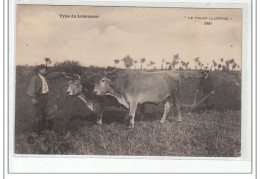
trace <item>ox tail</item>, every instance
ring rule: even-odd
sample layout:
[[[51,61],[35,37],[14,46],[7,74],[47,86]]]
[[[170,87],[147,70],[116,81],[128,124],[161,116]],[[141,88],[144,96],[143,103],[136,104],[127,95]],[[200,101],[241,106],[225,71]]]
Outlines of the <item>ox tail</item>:
[[[179,96],[180,94],[181,83],[181,79],[179,78],[177,82],[176,91],[176,96]]]
[[[178,119],[175,121],[180,122],[182,121],[181,110],[181,106],[179,101],[180,95],[181,81],[180,77],[177,81],[175,94],[173,94],[173,107],[174,105],[175,104],[178,115]],[[174,112],[172,107],[172,117],[174,117]]]

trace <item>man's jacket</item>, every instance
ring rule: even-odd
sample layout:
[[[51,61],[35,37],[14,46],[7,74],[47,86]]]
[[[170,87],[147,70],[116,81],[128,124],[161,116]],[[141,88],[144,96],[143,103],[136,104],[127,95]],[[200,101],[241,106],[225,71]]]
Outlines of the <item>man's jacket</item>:
[[[27,94],[32,97],[37,98],[41,93],[42,95],[42,82],[38,74],[34,76],[33,76],[27,89]],[[54,72],[52,73],[51,73],[46,76],[45,77],[46,81],[48,85],[50,91],[49,79],[55,78],[56,77],[62,73],[58,72]]]
[[[204,94],[209,94],[214,88],[213,82],[211,77],[209,75],[205,78],[206,77],[200,78],[200,80],[199,84],[198,89],[202,89]]]

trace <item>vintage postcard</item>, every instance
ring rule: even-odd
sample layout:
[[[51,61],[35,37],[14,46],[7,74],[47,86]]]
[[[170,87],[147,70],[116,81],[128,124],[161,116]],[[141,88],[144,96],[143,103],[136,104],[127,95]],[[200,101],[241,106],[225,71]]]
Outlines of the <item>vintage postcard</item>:
[[[24,155],[37,156],[41,155],[72,156],[84,155],[89,156],[99,156],[186,157],[232,157],[237,158],[241,157],[241,129],[242,55],[242,25],[243,10],[239,8],[145,7],[81,6],[40,5],[18,4],[16,10],[16,21],[15,60],[16,70],[15,94],[14,155]]]
[[[240,156],[241,136],[241,71],[242,11],[238,9],[211,9],[111,7],[17,5],[16,72],[15,153],[19,154],[124,155],[153,156],[180,156],[235,157]]]

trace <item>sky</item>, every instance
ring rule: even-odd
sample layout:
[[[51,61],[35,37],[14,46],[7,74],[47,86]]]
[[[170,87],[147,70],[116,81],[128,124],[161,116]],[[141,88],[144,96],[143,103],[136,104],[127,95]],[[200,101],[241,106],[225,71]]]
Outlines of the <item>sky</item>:
[[[202,9],[180,8],[152,8],[130,7],[102,7],[80,6],[60,6],[26,5],[17,5],[16,32],[16,65],[38,65],[44,63],[44,58],[51,58],[52,64],[66,60],[75,60],[86,66],[93,65],[102,67],[115,66],[114,59],[121,59],[128,55],[135,60],[140,61],[141,58],[145,58],[147,62],[151,61],[155,62],[155,67],[160,68],[163,60],[171,62],[175,54],[179,54],[180,60],[189,62],[189,67],[194,68],[195,66],[194,58],[199,57],[200,61],[206,65],[207,63],[211,64],[213,60],[220,63],[220,58],[225,58],[223,60],[234,59],[237,64],[241,66],[242,48],[242,11],[239,9]],[[98,18],[72,18],[71,15],[91,15],[98,16]],[[62,18],[68,14],[71,18]],[[123,67],[122,61],[117,67]],[[140,68],[139,62],[135,67]],[[207,21],[209,25],[204,25]]]

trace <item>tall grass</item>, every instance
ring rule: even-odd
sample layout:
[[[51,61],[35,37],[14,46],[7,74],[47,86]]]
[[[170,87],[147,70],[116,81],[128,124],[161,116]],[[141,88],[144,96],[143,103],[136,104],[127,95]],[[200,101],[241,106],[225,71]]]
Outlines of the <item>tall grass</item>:
[[[17,148],[16,153],[62,154],[85,155],[120,155],[143,156],[189,156],[224,157],[239,156],[240,148],[240,113],[236,112],[223,113],[215,112],[207,112],[201,114],[195,113],[189,116],[185,116],[183,123],[178,123],[171,121],[161,124],[157,118],[147,118],[136,123],[136,128],[129,130],[125,124],[119,122],[105,123],[102,125],[90,125],[86,124],[81,126],[79,130],[62,134],[51,131],[46,131],[40,135],[33,138],[34,141],[30,144],[24,140],[25,138],[18,139],[16,144]]]
[[[84,73],[85,69],[80,63],[81,62],[68,60],[66,61],[60,62],[56,62],[54,65],[53,69],[51,70],[61,72],[72,73],[82,75]]]
[[[110,155],[126,155],[187,156],[216,156],[220,157],[233,156],[239,156],[241,132],[241,121],[240,108],[235,108],[236,105],[240,105],[241,86],[237,82],[241,83],[241,77],[239,73],[228,73],[217,71],[211,73],[215,83],[216,93],[213,99],[218,111],[222,107],[226,110],[222,112],[211,111],[203,113],[194,113],[191,115],[184,115],[184,120],[180,124],[173,121],[168,121],[164,124],[159,123],[159,117],[155,112],[157,107],[146,105],[146,114],[144,119],[137,121],[134,129],[129,130],[123,121],[124,115],[118,111],[104,113],[104,124],[99,126],[95,124],[95,114],[90,116],[90,111],[86,109],[85,105],[76,97],[69,97],[65,95],[67,81],[64,79],[57,79],[51,82],[52,86],[55,90],[62,88],[60,100],[61,112],[58,118],[54,120],[54,131],[45,131],[39,135],[30,134],[31,116],[33,109],[30,99],[26,94],[26,90],[33,73],[34,67],[23,67],[19,66],[16,71],[16,103],[15,111],[16,115],[15,124],[15,152],[26,154],[57,154]],[[181,71],[182,79],[182,90],[181,101],[190,105],[193,101],[194,91],[198,82],[199,71]],[[73,67],[68,67],[69,63],[53,66],[53,71],[65,71],[69,73],[85,73],[85,69],[91,72],[98,72],[105,69],[95,67],[85,68],[75,62]],[[159,105],[160,110],[162,113],[162,105]]]

